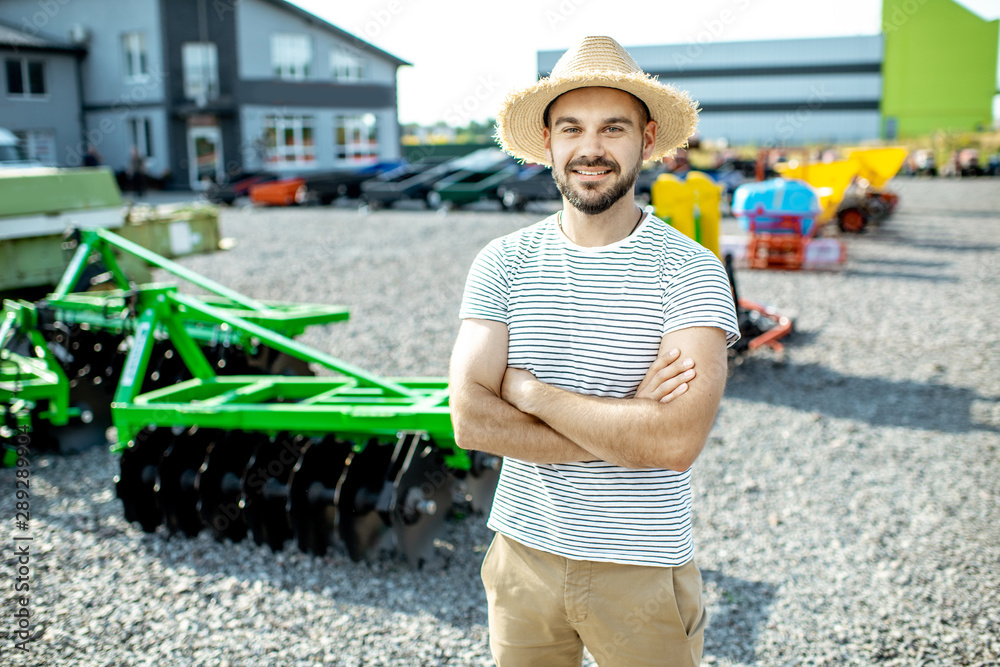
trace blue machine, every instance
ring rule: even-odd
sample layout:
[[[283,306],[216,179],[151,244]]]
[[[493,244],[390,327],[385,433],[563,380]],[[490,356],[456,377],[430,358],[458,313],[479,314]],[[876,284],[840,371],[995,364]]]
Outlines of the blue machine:
[[[751,232],[751,218],[753,231],[765,233],[796,233],[807,237],[812,235],[816,218],[822,210],[816,190],[804,181],[778,178],[764,181],[742,184],[735,190],[731,210],[736,217],[742,230]],[[798,218],[798,229],[791,229],[788,224],[791,217]]]

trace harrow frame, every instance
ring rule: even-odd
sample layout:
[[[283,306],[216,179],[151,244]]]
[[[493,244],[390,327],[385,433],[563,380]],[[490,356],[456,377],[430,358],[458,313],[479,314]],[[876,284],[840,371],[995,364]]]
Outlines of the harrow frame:
[[[198,298],[177,293],[172,289],[145,291],[138,305],[139,316],[132,348],[128,355],[112,407],[120,444],[133,438],[140,429],[151,424],[260,431],[267,433],[290,431],[313,436],[326,433],[394,435],[400,431],[424,431],[433,437],[438,444],[455,443],[449,415],[447,379],[396,379],[379,377],[264,327],[201,302]],[[180,312],[193,312],[248,335],[290,356],[317,364],[338,373],[341,377],[218,376],[192,337],[177,321]],[[182,383],[143,394],[139,393],[155,339],[153,332],[162,327],[170,332],[170,339],[194,377]],[[464,450],[457,449],[452,461],[460,465]]]
[[[249,532],[257,542],[278,549],[294,535],[302,549],[323,555],[337,532],[354,560],[370,556],[391,528],[397,547],[413,566],[434,560],[433,539],[455,499],[463,496],[473,511],[488,508],[501,463],[497,457],[463,450],[455,444],[446,378],[381,377],[293,339],[308,326],[346,320],[349,312],[337,306],[267,303],[248,298],[104,229],[79,231],[77,250],[56,290],[38,305],[7,301],[0,330],[3,353],[0,398],[10,421],[41,420],[58,427],[86,414],[72,404],[73,389],[87,373],[66,374],[65,367],[84,363],[88,351],[77,339],[101,340],[89,350],[115,354],[116,371],[106,374],[115,387],[108,405],[114,434],[112,449],[121,455],[121,473],[115,481],[127,518],[151,532],[164,523],[170,531],[193,535],[208,526],[218,538],[240,539]],[[323,376],[240,373],[232,373],[215,351],[234,347],[247,353],[298,361],[298,369],[317,367]],[[117,259],[124,252],[196,286],[208,295],[181,294],[176,284],[133,284]],[[96,259],[113,290],[73,293]],[[28,341],[29,356],[5,348],[17,335]],[[159,377],[152,364],[168,357],[174,365],[167,377]]]

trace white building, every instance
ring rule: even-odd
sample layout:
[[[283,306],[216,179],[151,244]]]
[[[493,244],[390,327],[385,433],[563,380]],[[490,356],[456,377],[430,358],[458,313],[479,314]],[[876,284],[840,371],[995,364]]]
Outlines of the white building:
[[[52,125],[54,164],[76,167],[91,144],[113,170],[125,171],[133,149],[140,154],[151,177],[162,179],[168,187],[205,187],[207,180],[222,180],[245,171],[270,170],[295,173],[347,168],[400,158],[400,135],[397,117],[396,70],[406,62],[283,0],[88,0],[84,2],[41,3],[36,0],[3,0],[0,4],[0,45],[31,52],[27,67],[44,56],[49,83],[44,94],[18,95],[10,82],[0,81],[8,93],[0,102],[0,110],[15,132],[43,133]],[[79,58],[79,103],[65,104],[63,91],[73,90],[76,79],[57,84],[64,68],[71,71],[74,57]],[[4,71],[15,71],[15,55],[7,55]],[[68,122],[80,128],[76,134],[62,129]],[[60,121],[41,122],[56,113]]]

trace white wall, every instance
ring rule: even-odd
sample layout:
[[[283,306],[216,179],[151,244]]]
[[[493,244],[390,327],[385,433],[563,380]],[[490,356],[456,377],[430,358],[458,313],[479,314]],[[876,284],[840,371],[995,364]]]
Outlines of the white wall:
[[[127,164],[131,142],[125,118],[145,116],[153,119],[154,158],[149,162],[149,173],[158,177],[167,166],[166,117],[163,111],[165,74],[162,56],[163,47],[159,25],[160,0],[69,0],[43,3],[36,0],[0,0],[0,18],[29,34],[36,30],[39,37],[49,36],[69,42],[71,27],[80,25],[89,33],[88,53],[82,62],[83,96],[85,105],[102,108],[87,112],[84,129],[87,141],[95,145],[107,165],[115,169],[124,169]],[[144,81],[126,82],[122,34],[137,31],[145,33],[148,76]],[[79,112],[77,107],[61,111],[75,119]],[[81,143],[78,137],[71,148],[79,152]],[[62,155],[60,162],[68,163]]]
[[[735,42],[708,41],[701,43],[674,45],[625,47],[645,71],[694,70],[705,68],[765,67],[770,66],[808,66],[844,63],[862,63],[881,62],[883,55],[883,39],[881,35],[864,36]]]
[[[76,58],[73,54],[22,50],[18,52],[0,48],[0,63],[9,58],[43,62],[46,95],[37,97],[7,97],[6,68],[0,68],[0,127],[13,131],[38,131],[50,133],[55,143],[54,152],[49,158],[57,166],[78,166],[87,149],[82,143],[79,118],[80,102],[77,83]]]
[[[807,143],[851,143],[879,137],[880,115],[878,111],[831,111],[815,110],[805,106],[792,111],[768,112],[723,112],[702,114],[699,126],[699,135],[704,139],[726,138],[730,145],[741,144],[792,146]]]
[[[353,167],[357,165],[338,162],[335,158],[334,116],[375,113],[379,137],[380,159],[388,161],[400,158],[400,143],[399,130],[394,109],[379,109],[287,107],[255,106],[247,105],[241,108],[242,139],[240,148],[244,163],[244,169],[249,171],[272,168],[264,162],[264,155],[260,147],[260,140],[264,136],[265,118],[274,114],[311,116],[313,121],[316,161],[308,167],[296,166],[286,167],[290,171],[317,170]]]
[[[879,100],[881,96],[881,76],[869,74],[818,74],[814,75],[786,75],[738,77],[683,78],[671,85],[689,91],[694,99],[705,105],[714,103],[797,102],[855,100]]]
[[[330,65],[330,51],[346,46],[352,48],[368,61],[368,83],[395,85],[395,64],[391,61],[359,48],[350,41],[339,39],[328,30],[308,23],[302,18],[261,0],[243,0],[236,11],[238,36],[239,74],[240,79],[274,79],[271,60],[271,35],[278,33],[293,33],[306,34],[311,38],[313,59],[308,81],[333,81]]]

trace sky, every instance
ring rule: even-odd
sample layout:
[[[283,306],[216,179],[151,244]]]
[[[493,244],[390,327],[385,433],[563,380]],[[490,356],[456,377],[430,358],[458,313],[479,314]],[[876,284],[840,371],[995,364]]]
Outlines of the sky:
[[[564,50],[586,35],[610,35],[626,47],[659,44],[869,35],[880,33],[882,0],[651,0],[502,0],[484,3],[471,0],[293,0],[295,4],[413,65],[398,69],[399,122],[427,125],[443,121],[456,127],[492,118],[509,90],[530,86],[536,79],[538,50]],[[959,0],[961,4],[990,20],[1000,17],[1000,0]]]

